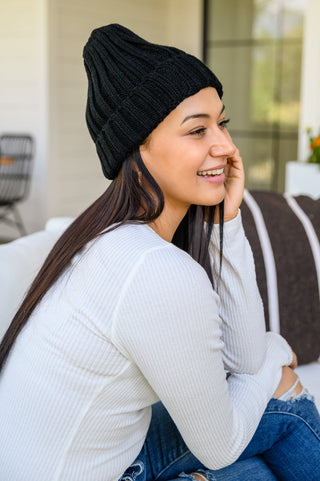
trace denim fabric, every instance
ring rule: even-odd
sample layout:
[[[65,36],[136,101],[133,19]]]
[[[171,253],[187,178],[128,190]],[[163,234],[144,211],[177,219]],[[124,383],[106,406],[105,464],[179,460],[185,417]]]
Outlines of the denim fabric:
[[[210,481],[320,481],[320,417],[312,398],[309,394],[305,392],[287,401],[271,399],[252,440],[236,462],[229,466],[216,471],[206,469],[192,454],[188,449],[175,425],[162,404],[157,402],[153,407],[151,424],[143,448],[135,461],[126,471],[120,481],[194,481],[192,473],[197,471],[202,474]]]

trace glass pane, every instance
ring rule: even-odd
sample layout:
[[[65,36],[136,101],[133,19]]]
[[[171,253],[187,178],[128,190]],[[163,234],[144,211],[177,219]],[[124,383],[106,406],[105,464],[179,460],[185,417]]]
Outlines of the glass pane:
[[[277,45],[273,45],[269,46],[256,47],[252,49],[252,63],[251,70],[249,103],[251,115],[252,127],[255,129],[264,129],[271,128],[274,123],[274,102],[276,82],[276,63]]]
[[[232,128],[243,129],[247,129],[251,127],[250,114],[250,110],[248,107],[248,99],[250,95],[250,84],[249,80],[251,68],[251,49],[246,47],[238,48],[219,48],[211,48],[208,52],[208,59],[207,63],[221,81],[223,85],[224,91],[223,101],[226,106],[226,116],[231,118],[231,122]]]
[[[208,13],[207,21],[209,34],[208,37],[209,42],[214,41],[226,41],[256,39],[262,40],[286,38],[297,38],[301,39],[303,34],[303,20],[307,0],[212,0],[208,2]]]
[[[307,0],[208,0],[208,36],[206,45],[207,63],[224,85],[224,102],[226,106],[226,115],[231,117],[230,131],[243,156],[245,163],[247,187],[269,189],[283,191],[285,163],[297,157],[297,137],[299,122],[301,64],[304,14]]]
[[[246,178],[246,188],[251,189],[261,189],[283,191],[285,176],[285,166],[288,161],[297,159],[297,152],[298,142],[297,138],[287,138],[277,137],[273,138],[259,137],[251,137],[237,136],[235,133],[232,137],[235,144],[239,149],[244,163]]]
[[[232,129],[245,130],[271,130],[274,119],[274,94],[276,73],[275,71],[276,45],[268,45],[270,46],[248,47],[213,47],[207,50],[207,64],[216,74],[223,84],[224,90],[224,97],[223,99],[227,109],[227,116],[231,116],[231,122]]]
[[[252,37],[252,29],[254,9],[254,0],[223,0],[214,0],[208,2],[208,16],[207,20],[208,30],[208,41],[234,40],[239,39],[247,39]]]
[[[281,34],[279,16],[281,5],[279,0],[212,0],[208,2],[208,14],[207,23],[209,27],[208,41],[239,40],[245,40],[254,38],[259,39],[273,39],[278,38]]]
[[[278,109],[278,120],[281,130],[297,131],[299,126],[300,106],[301,74],[302,43],[297,44],[291,44],[283,45],[282,58],[282,62],[278,67],[280,71],[281,78],[278,87],[279,101],[277,105]]]
[[[238,147],[244,163],[246,178],[246,189],[264,189],[268,190],[273,188],[273,184],[275,165],[272,149],[272,140],[260,137],[246,137],[234,135],[233,140],[236,146]]]
[[[255,0],[254,19],[252,31],[253,31],[252,36],[257,39],[274,39],[279,38],[280,34],[279,13],[280,8],[280,4],[279,0]]]
[[[297,38],[301,40],[303,36],[304,18],[304,14],[306,7],[306,0],[282,0],[283,4],[282,11],[283,21],[282,28],[282,32],[283,38],[288,39]]]
[[[295,160],[297,159],[298,145],[298,139],[296,135],[296,138],[291,139],[287,138],[280,137],[277,158],[278,156],[277,175],[277,183],[275,186],[275,190],[283,191],[285,183],[285,166],[288,161]]]

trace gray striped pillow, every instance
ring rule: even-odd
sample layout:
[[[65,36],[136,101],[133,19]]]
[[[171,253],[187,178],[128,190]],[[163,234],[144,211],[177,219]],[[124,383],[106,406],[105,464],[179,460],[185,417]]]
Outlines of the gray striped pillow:
[[[267,329],[279,332],[285,337],[296,353],[300,365],[319,359],[320,353],[320,199],[316,200],[306,196],[293,197],[272,192],[256,191],[246,191],[241,208],[245,232],[252,248],[255,261],[257,280],[264,305]]]

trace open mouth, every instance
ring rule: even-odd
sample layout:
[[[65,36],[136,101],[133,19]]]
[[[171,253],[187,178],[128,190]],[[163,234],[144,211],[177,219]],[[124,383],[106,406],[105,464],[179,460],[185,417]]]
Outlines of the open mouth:
[[[220,169],[211,170],[201,171],[197,172],[197,175],[206,177],[211,176],[216,176],[221,175],[224,171],[224,169],[222,168]]]

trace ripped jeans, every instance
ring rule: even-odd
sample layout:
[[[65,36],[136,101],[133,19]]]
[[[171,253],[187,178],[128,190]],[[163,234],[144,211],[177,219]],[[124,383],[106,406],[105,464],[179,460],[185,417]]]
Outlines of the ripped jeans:
[[[153,406],[151,424],[143,448],[133,464],[128,468],[119,481],[194,481],[193,473],[197,473],[202,480],[220,481],[320,481],[320,417],[311,395],[304,390],[302,393],[293,397],[289,396],[282,400],[273,398],[269,402],[258,427],[251,441],[238,460],[231,465],[219,470],[208,470],[196,459],[188,449],[175,425],[163,405],[159,402]]]

